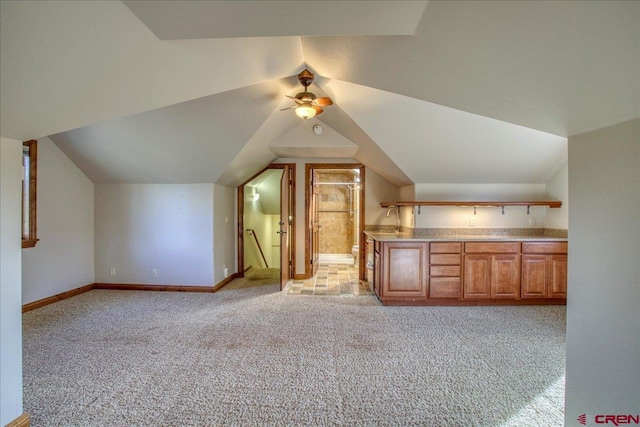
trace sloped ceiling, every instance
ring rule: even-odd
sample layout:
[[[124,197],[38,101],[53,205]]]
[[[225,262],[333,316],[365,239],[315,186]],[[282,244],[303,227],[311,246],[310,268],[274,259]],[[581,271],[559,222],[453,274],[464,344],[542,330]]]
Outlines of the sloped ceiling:
[[[566,158],[566,137],[640,116],[640,2],[610,1],[577,2],[427,1],[405,2],[315,1],[301,2],[242,1],[0,2],[0,135],[21,140],[49,136],[95,182],[214,182],[236,186],[278,156],[269,146],[302,125],[291,111],[279,112],[291,103],[284,96],[301,90],[294,76],[306,66],[318,75],[311,91],[328,94],[336,103],[316,119],[358,147],[354,157],[397,185],[425,182],[543,182]]]

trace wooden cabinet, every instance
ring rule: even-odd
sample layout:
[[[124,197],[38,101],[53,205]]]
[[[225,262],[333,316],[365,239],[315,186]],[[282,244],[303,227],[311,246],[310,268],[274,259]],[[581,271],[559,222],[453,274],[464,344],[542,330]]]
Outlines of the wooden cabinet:
[[[465,246],[464,265],[465,272],[464,277],[464,289],[463,296],[467,299],[518,299],[520,295],[520,255],[518,242],[499,243],[493,242],[466,242]]]
[[[459,299],[461,292],[461,242],[435,242],[430,244],[429,269],[429,276],[428,298],[436,298]]]
[[[385,305],[479,305],[562,304],[566,299],[567,277],[567,243],[556,241],[466,241],[451,242],[410,240],[398,241],[385,239],[380,241],[373,240],[373,290]]]
[[[382,260],[381,277],[381,297],[398,297],[413,298],[426,296],[427,282],[427,274],[428,244],[425,242],[384,242],[381,246],[381,255]]]
[[[566,298],[567,286],[567,242],[524,242],[522,249],[522,298]]]
[[[487,299],[491,297],[491,267],[491,255],[475,255],[465,255],[465,261],[464,266],[465,270],[464,281],[464,298]]]

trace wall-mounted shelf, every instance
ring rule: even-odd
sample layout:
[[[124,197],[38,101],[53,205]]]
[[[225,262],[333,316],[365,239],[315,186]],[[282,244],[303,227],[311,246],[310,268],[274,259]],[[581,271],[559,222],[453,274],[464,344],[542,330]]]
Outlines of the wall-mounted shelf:
[[[544,201],[407,201],[383,202],[379,205],[384,208],[387,208],[393,205],[398,206],[454,206],[487,207],[518,206],[547,206],[551,208],[559,208],[563,205],[561,201],[549,200]]]
[[[530,206],[547,206],[551,208],[559,208],[563,205],[561,201],[553,200],[545,200],[543,201],[537,200],[535,201],[405,201],[383,202],[379,205],[384,208],[392,206],[396,206],[400,207],[405,206],[416,206],[419,208],[422,206],[444,206],[467,207],[474,207],[474,209],[478,207],[501,207],[504,214],[504,206],[526,206],[528,215]]]

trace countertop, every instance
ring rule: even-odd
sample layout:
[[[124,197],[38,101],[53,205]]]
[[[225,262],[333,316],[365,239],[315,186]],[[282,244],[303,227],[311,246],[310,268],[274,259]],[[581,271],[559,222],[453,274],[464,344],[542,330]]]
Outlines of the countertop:
[[[375,240],[382,242],[413,242],[417,241],[426,242],[453,241],[499,241],[503,242],[516,241],[537,241],[560,242],[566,242],[569,238],[563,238],[543,236],[519,235],[482,234],[476,235],[464,235],[456,234],[436,236],[420,235],[415,235],[410,232],[397,233],[370,231],[365,231],[364,233]]]

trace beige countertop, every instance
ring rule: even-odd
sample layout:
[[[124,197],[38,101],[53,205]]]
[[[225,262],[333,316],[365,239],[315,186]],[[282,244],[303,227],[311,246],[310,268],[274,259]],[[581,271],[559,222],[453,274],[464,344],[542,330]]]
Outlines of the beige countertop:
[[[411,232],[395,233],[391,232],[365,231],[364,233],[375,240],[382,242],[413,242],[417,241],[428,242],[451,241],[502,241],[506,242],[511,241],[533,241],[566,242],[569,238],[563,238],[544,236],[518,235],[491,234],[465,235],[456,234],[433,236],[419,235],[415,235]]]

